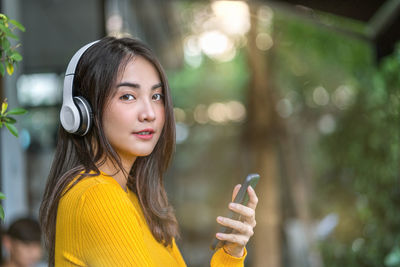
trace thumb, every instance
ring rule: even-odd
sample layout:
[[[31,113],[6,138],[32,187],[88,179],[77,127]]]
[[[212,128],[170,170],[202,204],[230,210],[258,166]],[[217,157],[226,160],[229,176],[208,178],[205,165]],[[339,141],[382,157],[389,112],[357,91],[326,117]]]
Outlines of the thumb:
[[[232,202],[233,202],[241,187],[241,184],[238,184],[234,187],[232,197]]]

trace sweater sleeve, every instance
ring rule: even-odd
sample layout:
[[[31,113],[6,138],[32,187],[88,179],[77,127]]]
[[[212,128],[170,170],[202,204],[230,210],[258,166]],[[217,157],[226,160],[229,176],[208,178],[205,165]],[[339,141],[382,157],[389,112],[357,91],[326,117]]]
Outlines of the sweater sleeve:
[[[118,188],[112,185],[106,184],[99,184],[92,187],[86,191],[82,198],[81,213],[81,235],[82,239],[81,247],[84,251],[86,263],[90,266],[155,266],[145,245],[140,223],[137,212],[133,206],[129,204],[129,199],[124,196],[122,191]]]
[[[225,252],[224,248],[219,248],[214,254],[211,260],[210,265],[212,267],[218,267],[222,266],[227,267],[240,267],[244,266],[244,261],[247,254],[247,251],[245,247],[244,251],[244,255],[240,258],[232,256]]]

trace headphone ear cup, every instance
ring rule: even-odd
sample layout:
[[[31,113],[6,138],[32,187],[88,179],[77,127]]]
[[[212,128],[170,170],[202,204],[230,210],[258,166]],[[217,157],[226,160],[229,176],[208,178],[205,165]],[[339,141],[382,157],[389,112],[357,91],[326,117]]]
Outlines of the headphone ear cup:
[[[78,109],[80,116],[80,124],[78,129],[75,133],[75,134],[83,136],[87,134],[90,129],[92,125],[92,111],[91,107],[89,103],[85,98],[78,96],[77,96],[73,98],[75,104]]]

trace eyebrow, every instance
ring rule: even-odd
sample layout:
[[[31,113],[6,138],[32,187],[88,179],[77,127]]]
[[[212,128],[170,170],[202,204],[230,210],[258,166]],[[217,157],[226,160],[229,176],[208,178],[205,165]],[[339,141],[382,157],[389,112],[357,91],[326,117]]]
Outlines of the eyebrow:
[[[123,82],[119,84],[118,83],[117,88],[125,86],[129,87],[136,88],[140,89],[141,88],[140,84],[137,83]],[[154,90],[158,88],[162,87],[162,83],[160,83],[162,82],[158,83],[152,86],[151,89]]]

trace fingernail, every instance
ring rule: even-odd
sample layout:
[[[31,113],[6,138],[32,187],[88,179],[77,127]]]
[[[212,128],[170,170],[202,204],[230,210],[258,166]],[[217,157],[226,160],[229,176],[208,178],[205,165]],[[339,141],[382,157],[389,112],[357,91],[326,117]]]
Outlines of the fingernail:
[[[222,222],[222,217],[218,216],[217,219],[218,222]]]
[[[229,206],[229,208],[235,208],[237,205],[234,203],[230,203]]]
[[[222,237],[220,233],[217,233],[216,236],[217,238],[221,238]]]

